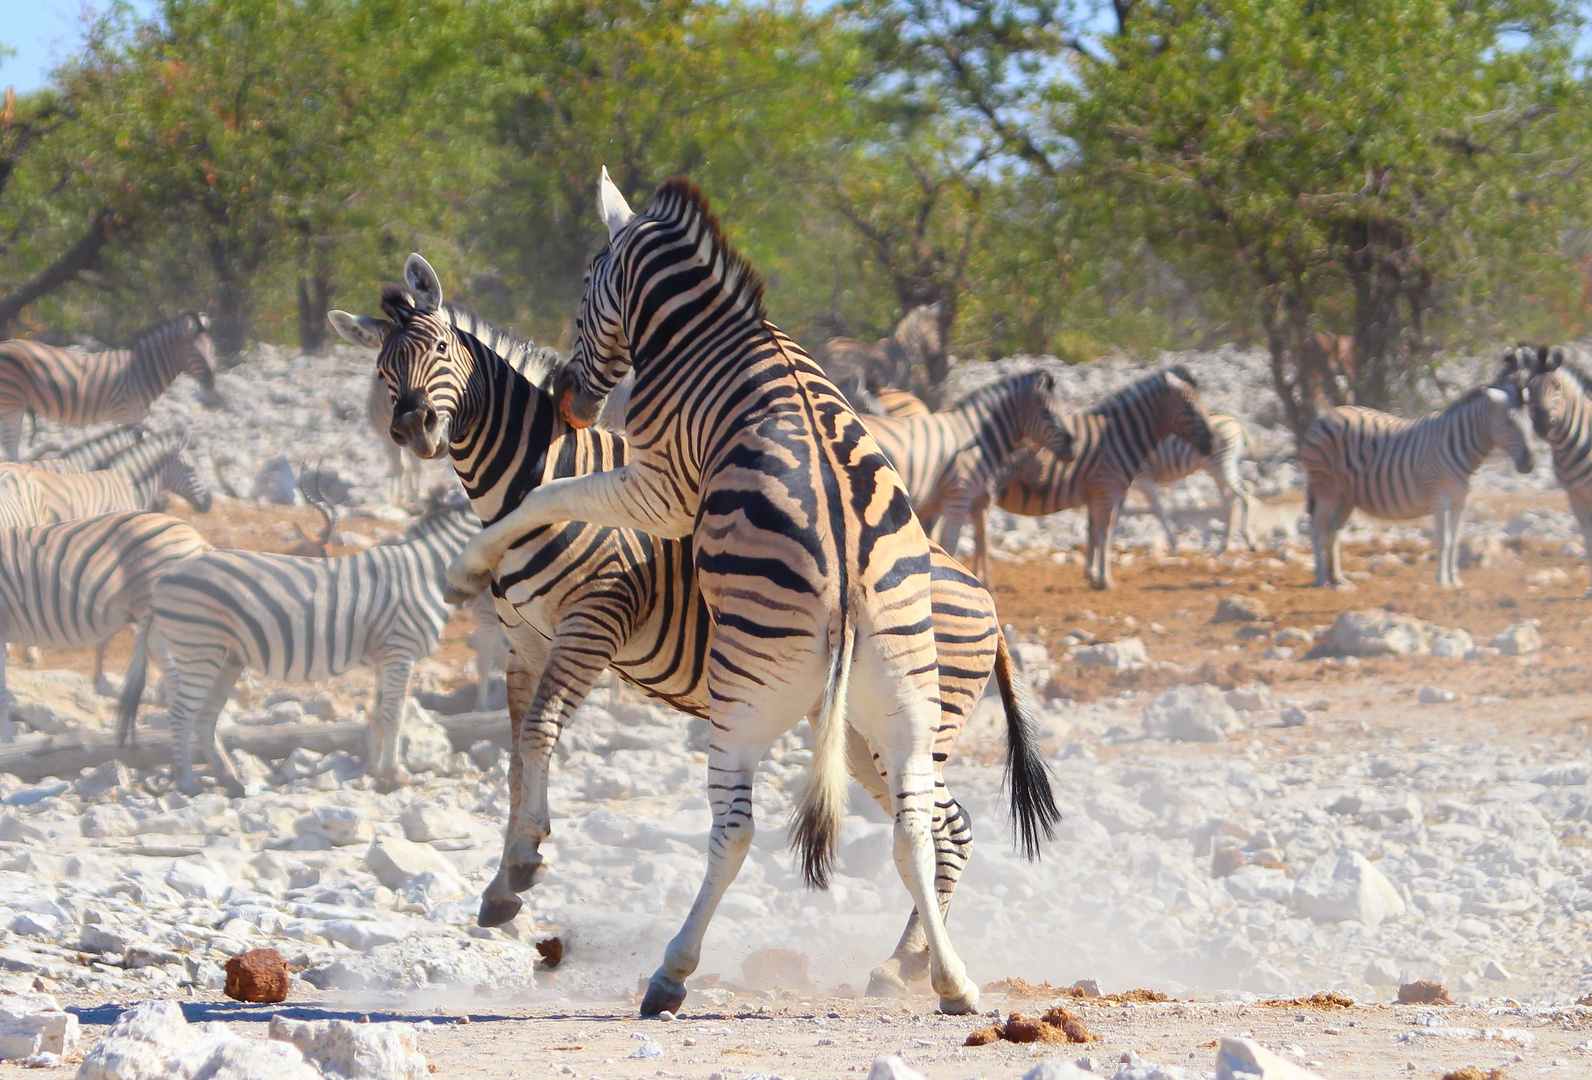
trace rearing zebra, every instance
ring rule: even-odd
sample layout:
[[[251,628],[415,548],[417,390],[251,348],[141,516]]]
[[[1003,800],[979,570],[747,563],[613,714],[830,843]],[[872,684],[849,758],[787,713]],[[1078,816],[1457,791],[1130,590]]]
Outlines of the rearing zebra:
[[[1002,379],[970,394],[949,409],[914,417],[863,415],[862,422],[901,477],[918,516],[931,533],[947,500],[957,498],[979,505],[978,513],[986,513],[992,484],[1007,469],[1009,460],[1023,446],[1044,447],[1064,462],[1073,457],[1073,434],[1055,419],[1050,407],[1055,382],[1050,372],[1034,371]],[[972,569],[988,585],[988,563],[983,522],[976,522]],[[967,511],[949,513],[939,540],[954,556]],[[956,482],[947,483],[947,473],[956,463]]]
[[[479,526],[468,506],[461,503],[439,505],[409,528],[399,540],[333,559],[238,551],[212,551],[169,572],[156,584],[149,614],[141,625],[118,713],[121,741],[131,738],[146,677],[148,655],[177,683],[171,714],[174,780],[185,795],[198,792],[192,761],[193,728],[197,725],[199,745],[221,780],[235,795],[243,793],[242,782],[216,736],[216,719],[244,668],[285,682],[318,682],[368,663],[377,673],[366,766],[368,773],[389,788],[405,780],[398,756],[402,707],[414,663],[434,651],[452,609],[445,597],[445,568]]]
[[[576,522],[563,522],[530,536],[500,561],[495,581],[499,612],[514,646],[507,676],[511,722],[510,814],[503,861],[482,899],[480,925],[496,926],[513,919],[522,905],[516,894],[530,888],[544,870],[539,845],[551,834],[546,792],[549,758],[563,727],[607,664],[636,688],[695,716],[709,712],[706,677],[711,620],[696,583],[690,544]],[[332,312],[332,324],[352,343],[380,349],[377,367],[402,405],[394,435],[424,457],[448,453],[482,520],[495,521],[531,489],[554,479],[625,463],[630,451],[625,438],[600,430],[573,430],[564,422],[548,389],[559,362],[554,355],[503,335],[466,310],[445,302],[435,273],[422,257],[412,254],[404,271],[412,291],[394,286],[382,289],[386,320]],[[1035,765],[1031,711],[999,632],[990,595],[940,549],[932,548],[931,588],[938,653],[940,722],[933,751],[938,772],[993,669],[1006,707],[1014,818],[1031,842],[1056,813],[1043,772]],[[947,904],[972,847],[966,813],[939,787],[944,827],[936,836],[936,889]],[[891,959],[873,971],[869,992],[903,992],[907,980],[928,966],[927,944],[915,911]],[[891,798],[866,745],[848,741],[848,770],[886,808]]]
[[[1458,588],[1457,552],[1471,477],[1494,448],[1505,448],[1520,473],[1529,473],[1535,464],[1523,424],[1521,387],[1513,364],[1508,364],[1495,384],[1471,389],[1443,410],[1412,421],[1359,406],[1339,406],[1316,417],[1300,442],[1299,460],[1306,472],[1317,587],[1349,587],[1340,564],[1339,533],[1356,507],[1380,518],[1408,519],[1432,512],[1438,549],[1437,584]]]
[[[595,421],[605,396],[632,366],[636,377],[626,418],[633,457],[619,469],[545,483],[469,545],[449,574],[461,588],[485,582],[508,549],[551,522],[575,518],[692,539],[698,587],[714,620],[707,675],[712,733],[707,754],[712,815],[707,876],[683,927],[670,944],[642,1003],[643,1016],[679,1008],[709,920],[744,859],[752,839],[752,787],[756,766],[772,741],[810,712],[816,740],[808,787],[799,802],[792,834],[809,884],[826,885],[843,812],[848,725],[878,756],[892,793],[897,866],[921,921],[930,956],[929,977],[946,1013],[976,1011],[979,993],[950,944],[936,888],[937,776],[930,749],[940,722],[929,544],[899,478],[841,394],[800,347],[765,320],[760,278],[726,241],[702,194],[684,178],[663,183],[645,214],[634,216],[604,173],[599,201],[611,240],[592,262],[577,319],[574,354],[560,380],[565,417],[581,427]]]
[[[1533,428],[1551,447],[1555,477],[1566,493],[1569,506],[1581,530],[1589,559],[1592,560],[1592,377],[1558,348],[1539,347],[1535,350],[1523,348],[1505,353],[1505,364],[1530,365],[1526,396]],[[1586,593],[1592,598],[1592,585]]]
[[[1170,436],[1178,436],[1203,455],[1212,452],[1213,436],[1197,383],[1185,368],[1178,366],[1134,382],[1100,404],[1068,418],[1074,437],[1075,460],[1067,464],[1045,450],[1034,450],[1021,455],[999,496],[998,505],[1009,512],[1039,517],[1084,504],[1088,507],[1089,523],[1087,577],[1097,590],[1111,587],[1111,546],[1116,518],[1128,490],[1159,442]]]
[[[214,408],[224,403],[215,389],[215,360],[205,315],[189,313],[142,330],[128,349],[89,353],[17,339],[0,342],[0,448],[8,460],[17,460],[24,415],[29,411],[70,427],[104,422],[128,424],[143,420],[153,403],[185,369],[202,385],[201,404]]]
[[[1256,547],[1250,524],[1254,500],[1253,494],[1239,469],[1241,460],[1250,450],[1248,435],[1241,420],[1212,411],[1208,416],[1212,437],[1212,452],[1202,456],[1191,444],[1176,436],[1170,436],[1157,445],[1136,478],[1135,485],[1144,495],[1166,532],[1170,551],[1175,553],[1177,546],[1176,531],[1158,496],[1157,485],[1170,485],[1202,469],[1212,478],[1223,501],[1225,521],[1219,553],[1226,554],[1236,525],[1251,552]]]

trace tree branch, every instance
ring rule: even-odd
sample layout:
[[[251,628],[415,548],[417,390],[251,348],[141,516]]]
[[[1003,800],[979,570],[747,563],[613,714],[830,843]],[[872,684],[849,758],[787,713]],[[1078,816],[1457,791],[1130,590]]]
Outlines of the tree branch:
[[[115,213],[102,209],[79,240],[49,266],[0,299],[0,330],[10,326],[28,305],[70,283],[83,273],[99,267],[103,251],[121,226]]]

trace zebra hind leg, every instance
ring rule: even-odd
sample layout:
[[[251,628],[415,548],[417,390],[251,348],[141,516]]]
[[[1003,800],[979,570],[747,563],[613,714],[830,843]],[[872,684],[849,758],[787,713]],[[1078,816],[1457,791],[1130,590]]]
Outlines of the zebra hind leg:
[[[1592,569],[1592,493],[1571,491],[1569,495],[1569,503],[1572,513],[1576,519],[1583,537],[1583,542],[1590,569]],[[1584,595],[1588,598],[1592,598],[1592,585],[1589,585]]]
[[[15,742],[14,726],[10,714],[16,700],[9,690],[6,681],[6,643],[0,640],[0,741],[7,744]]]
[[[229,656],[220,666],[202,699],[194,706],[194,697],[179,691],[178,707],[186,704],[191,707],[180,722],[177,706],[172,709],[171,729],[174,764],[174,782],[183,794],[191,796],[198,793],[199,786],[192,767],[193,743],[196,734],[201,749],[222,783],[235,798],[245,793],[241,778],[217,737],[218,717],[244,667],[242,660]],[[183,680],[182,685],[202,685],[197,681]]]
[[[1135,484],[1144,496],[1152,511],[1160,522],[1167,537],[1169,554],[1176,554],[1178,542],[1175,526],[1159,497],[1158,488],[1153,478],[1147,475],[1142,475],[1136,479]],[[1225,552],[1225,536],[1223,549]]]
[[[5,461],[19,461],[20,448],[26,412],[7,412],[0,412],[0,451],[3,451]]]
[[[374,781],[378,792],[389,793],[407,784],[411,780],[401,758],[403,712],[414,660],[411,655],[387,656],[378,662],[374,699],[368,736],[365,771]]]

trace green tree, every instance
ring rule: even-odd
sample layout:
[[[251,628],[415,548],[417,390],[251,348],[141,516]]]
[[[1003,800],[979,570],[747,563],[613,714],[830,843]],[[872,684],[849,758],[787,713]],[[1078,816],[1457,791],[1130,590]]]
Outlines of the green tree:
[[[1271,352],[1274,383],[1292,427],[1302,431],[1322,405],[1351,401],[1384,408],[1414,381],[1432,344],[1433,318],[1463,321],[1469,305],[1518,319],[1484,294],[1501,285],[1512,300],[1525,289],[1555,292],[1567,269],[1558,238],[1585,184],[1575,110],[1583,98],[1571,55],[1575,18],[1571,5],[1546,2],[1455,4],[1433,0],[1384,0],[1323,5],[1303,0],[1175,0],[1136,8],[1123,33],[1105,42],[1105,56],[1080,60],[1076,85],[1057,87],[1077,150],[1076,180],[1123,232],[1143,234],[1187,279],[1197,281],[1237,319],[1258,326]],[[1331,347],[1338,334],[1353,339],[1348,357]]]

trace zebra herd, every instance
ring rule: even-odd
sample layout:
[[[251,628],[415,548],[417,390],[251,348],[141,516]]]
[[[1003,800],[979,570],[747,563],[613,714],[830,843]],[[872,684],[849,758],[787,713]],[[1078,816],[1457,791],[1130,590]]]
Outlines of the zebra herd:
[[[947,1013],[976,1011],[979,996],[946,932],[945,914],[972,847],[969,817],[947,786],[943,764],[993,675],[1007,725],[1007,794],[1019,847],[1034,858],[1060,818],[1034,735],[1034,707],[1001,631],[989,583],[988,510],[1040,515],[1082,506],[1089,514],[1088,580],[1110,588],[1112,532],[1127,492],[1139,487],[1176,545],[1155,487],[1206,469],[1227,504],[1222,549],[1240,537],[1253,549],[1252,494],[1238,467],[1250,444],[1239,420],[1206,410],[1197,381],[1181,366],[1153,373],[1082,412],[1057,412],[1052,376],[1037,371],[1004,379],[936,412],[907,390],[849,374],[862,414],[819,364],[765,318],[761,278],[727,241],[703,194],[683,179],[666,182],[638,215],[603,173],[597,206],[610,237],[589,268],[569,359],[512,336],[445,298],[439,275],[417,254],[380,294],[380,316],[331,312],[334,329],[376,356],[368,414],[393,446],[401,493],[412,482],[411,459],[450,461],[464,498],[439,500],[395,541],[336,558],[305,556],[214,550],[195,529],[156,510],[164,492],[209,506],[180,435],[149,435],[133,425],[32,463],[0,465],[0,634],[19,645],[100,646],[127,624],[138,630],[117,713],[123,739],[133,738],[150,662],[163,673],[172,733],[173,784],[196,792],[193,744],[230,792],[244,787],[216,732],[220,713],[245,668],[285,681],[318,682],[362,663],[377,670],[366,771],[385,790],[404,783],[399,727],[413,663],[435,649],[452,604],[487,596],[508,639],[509,811],[502,857],[477,914],[482,927],[509,923],[545,870],[550,757],[563,729],[606,668],[643,694],[707,721],[710,828],[705,881],[641,1003],[645,1016],[680,1008],[711,917],[752,844],[754,771],[769,746],[805,717],[812,724],[812,761],[790,834],[806,882],[826,886],[835,857],[849,774],[894,820],[894,860],[914,908],[894,953],[871,974],[870,993],[898,993],[926,974]],[[1457,584],[1453,561],[1471,473],[1495,446],[1531,468],[1523,415],[1554,448],[1555,469],[1592,544],[1592,381],[1557,350],[1511,349],[1499,378],[1419,422],[1351,408],[1326,412],[1302,439],[1320,585],[1340,583],[1336,536],[1355,506],[1384,517],[1437,516],[1440,583]],[[202,316],[185,316],[143,334],[130,351],[88,357],[19,341],[0,344],[0,441],[14,460],[27,412],[68,423],[141,422],[156,395],[187,369],[213,402],[215,367]],[[973,530],[971,573],[952,558],[965,524]],[[0,735],[11,736],[0,648]]]

